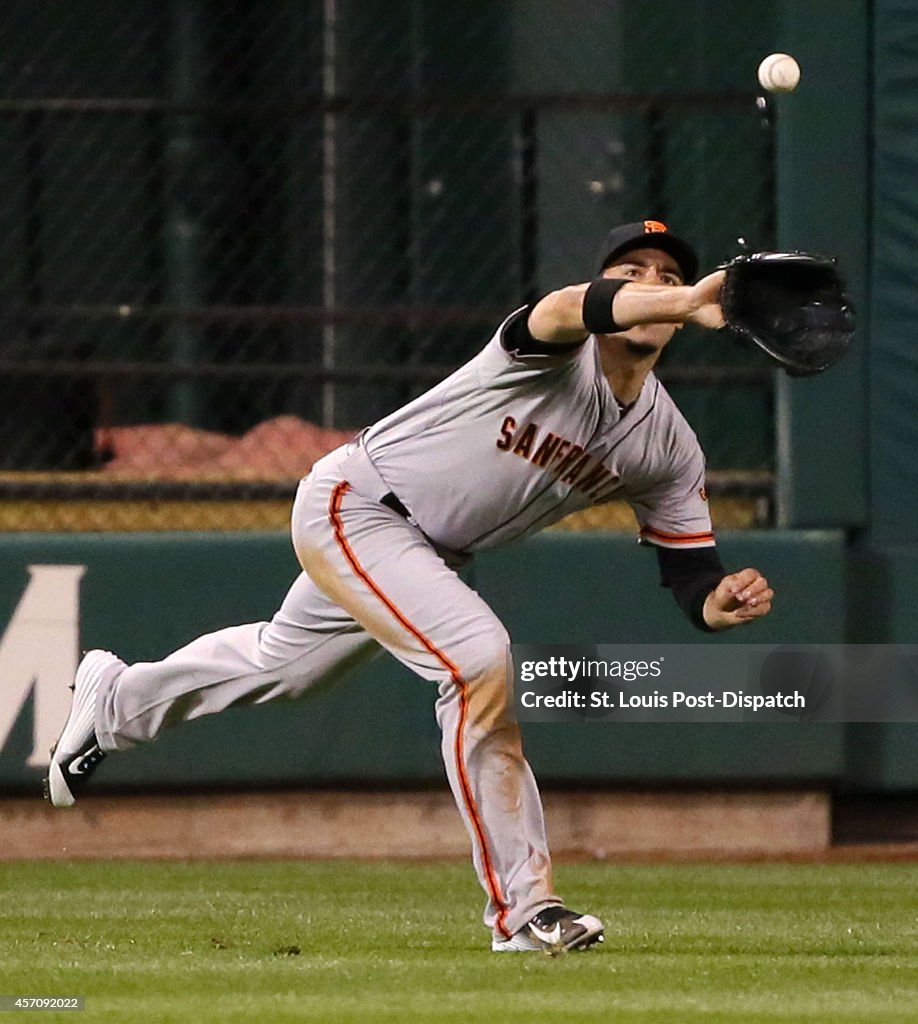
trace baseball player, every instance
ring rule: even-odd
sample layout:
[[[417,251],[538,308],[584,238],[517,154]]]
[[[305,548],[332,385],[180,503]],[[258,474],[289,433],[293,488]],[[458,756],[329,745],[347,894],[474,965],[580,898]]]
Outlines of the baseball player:
[[[484,919],[495,951],[586,948],[604,938],[599,918],[567,909],[554,889],[539,791],[522,751],[507,664],[508,632],[482,598],[455,571],[475,552],[527,536],[580,508],[624,497],[636,512],[641,540],[656,549],[662,581],[698,628],[716,632],[767,615],[774,595],[767,582],[753,567],[726,574],[716,552],[704,489],[704,459],[696,437],[653,373],[654,364],[678,328],[687,321],[716,330],[723,322],[718,300],[723,274],[717,271],[694,284],[698,261],[691,247],[656,220],[618,226],[606,238],[596,280],[559,289],[511,313],[480,352],[447,379],[317,462],[299,486],[292,511],[292,541],[303,570],[271,621],[233,627],[199,638],[159,662],[128,665],[109,651],[89,651],[78,667],[70,715],[53,753],[46,787],[53,806],[70,806],[103,757],[156,738],[164,728],[234,706],[294,697],[339,678],[383,648],[437,688],[436,711],[449,783],[471,839],[474,866],[487,898]]]

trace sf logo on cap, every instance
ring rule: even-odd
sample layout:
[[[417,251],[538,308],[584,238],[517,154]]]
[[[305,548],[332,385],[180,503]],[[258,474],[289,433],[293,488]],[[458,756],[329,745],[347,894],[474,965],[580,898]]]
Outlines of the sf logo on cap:
[[[668,227],[662,222],[653,220],[644,220],[644,229],[645,233],[668,233]]]

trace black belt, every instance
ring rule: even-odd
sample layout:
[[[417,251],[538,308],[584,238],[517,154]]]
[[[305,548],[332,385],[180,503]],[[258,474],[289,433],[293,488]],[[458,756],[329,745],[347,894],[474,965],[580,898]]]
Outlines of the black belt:
[[[393,492],[389,492],[380,499],[380,503],[388,507],[407,520],[411,520],[411,513]]]
[[[427,538],[435,550],[449,567],[457,571],[471,559],[469,554],[456,552],[436,544]],[[405,519],[413,526],[420,529],[409,510],[391,490],[380,498],[379,502],[392,510]]]

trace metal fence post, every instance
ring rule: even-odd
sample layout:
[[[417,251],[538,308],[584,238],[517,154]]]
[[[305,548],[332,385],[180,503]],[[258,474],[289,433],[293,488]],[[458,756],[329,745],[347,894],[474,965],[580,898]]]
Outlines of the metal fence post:
[[[185,311],[204,304],[200,254],[201,237],[205,229],[202,213],[197,201],[200,191],[197,179],[203,168],[200,135],[200,116],[181,109],[201,100],[203,73],[206,65],[202,51],[202,8],[198,0],[171,0],[169,23],[169,63],[167,69],[167,86],[169,97],[180,110],[167,116],[164,160],[166,208],[164,230],[165,280],[165,303]],[[175,365],[185,367],[195,365],[201,354],[201,329],[187,322],[175,321],[166,326],[166,349]],[[179,377],[171,386],[167,405],[171,419],[191,425],[201,423],[202,411],[199,391],[193,379]]]

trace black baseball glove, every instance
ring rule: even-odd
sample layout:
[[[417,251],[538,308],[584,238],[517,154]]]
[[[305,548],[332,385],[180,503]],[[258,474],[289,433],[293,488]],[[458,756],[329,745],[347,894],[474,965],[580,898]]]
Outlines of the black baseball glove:
[[[721,306],[727,326],[739,335],[752,340],[791,375],[804,376],[822,372],[840,359],[852,343],[854,331],[854,312],[834,259],[801,252],[761,252],[737,257],[722,266],[726,273],[721,295]]]

